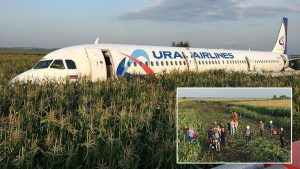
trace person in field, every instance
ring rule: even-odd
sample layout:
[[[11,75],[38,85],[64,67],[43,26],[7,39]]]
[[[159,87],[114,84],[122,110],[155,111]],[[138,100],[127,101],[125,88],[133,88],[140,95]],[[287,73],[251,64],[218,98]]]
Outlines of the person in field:
[[[190,139],[191,141],[194,139],[194,135],[195,133],[193,128],[191,128],[193,127],[189,128],[188,133],[189,137],[189,141]]]
[[[234,122],[238,121],[238,115],[236,111],[232,113],[232,119]]]
[[[270,135],[273,135],[273,131],[275,127],[275,126],[271,120],[269,124],[269,129]]]
[[[219,125],[217,126],[217,130],[220,134],[221,130],[221,129]]]
[[[227,132],[230,133],[230,119],[227,123]]]
[[[189,129],[186,125],[183,129],[183,139],[184,141],[188,140],[189,134],[188,133]]]
[[[260,136],[263,136],[264,128],[264,124],[261,120],[259,123],[259,126]]]
[[[238,131],[238,121],[235,121],[234,124],[234,130],[236,134]]]
[[[221,141],[221,146],[225,147],[226,136],[226,132],[224,126],[221,127],[221,133],[220,131],[221,137],[220,135]]]
[[[195,133],[194,128],[190,128],[189,131],[189,138],[191,142],[197,141],[196,140],[198,136],[196,132]]]
[[[208,130],[207,134],[209,142],[209,144],[213,144],[213,140],[214,132],[212,127]]]
[[[285,132],[283,129],[284,128],[280,128],[279,136],[281,145],[281,148],[284,148],[284,144]]]
[[[246,146],[248,146],[250,142],[251,138],[251,133],[250,126],[246,126],[245,133],[244,131],[245,142]]]
[[[216,151],[220,151],[220,141],[221,137],[220,139],[220,133],[219,133],[217,128],[215,128],[214,133],[214,142],[216,147]]]
[[[233,135],[234,135],[235,131],[235,125],[234,127],[235,124],[233,120],[231,120],[230,123],[230,134]]]

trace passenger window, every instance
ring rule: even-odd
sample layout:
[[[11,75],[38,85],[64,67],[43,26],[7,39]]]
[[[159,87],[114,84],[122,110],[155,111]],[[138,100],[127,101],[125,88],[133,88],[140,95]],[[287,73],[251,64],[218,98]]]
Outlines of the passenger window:
[[[74,61],[72,60],[65,60],[66,62],[67,68],[70,69],[76,69],[76,65]]]
[[[207,63],[209,62],[205,61],[206,64],[209,64]]]
[[[50,67],[50,68],[59,69],[65,69],[64,65],[62,60],[55,60]]]
[[[159,62],[157,60],[156,62],[156,66],[159,66]]]
[[[128,67],[132,66],[131,65],[131,63],[129,62],[127,62]]]
[[[168,66],[168,61],[166,61],[166,65]]]
[[[161,66],[164,66],[164,64],[162,60],[161,62]]]
[[[202,62],[203,66],[205,63],[203,60]]]
[[[173,65],[173,62],[171,61],[170,60],[170,64]]]
[[[175,61],[175,65],[177,65],[177,61]]]
[[[183,64],[186,65],[186,62],[184,61],[183,60]]]
[[[147,61],[145,62],[146,66],[148,66],[148,62]]]
[[[199,65],[201,65],[201,61],[198,61]]]
[[[151,66],[155,66],[154,65],[153,61],[149,62],[151,63]]]
[[[179,61],[179,65],[182,65],[181,61]]]
[[[135,68],[137,65],[137,63],[135,61],[134,64]]]

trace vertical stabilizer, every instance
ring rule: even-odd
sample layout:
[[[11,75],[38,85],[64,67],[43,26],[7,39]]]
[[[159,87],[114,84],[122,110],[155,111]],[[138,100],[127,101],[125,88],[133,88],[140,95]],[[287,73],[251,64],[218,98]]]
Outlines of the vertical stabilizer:
[[[279,31],[278,36],[275,42],[275,45],[272,52],[274,52],[282,54],[286,54],[287,50],[287,30],[288,22],[288,18],[286,18],[284,17],[282,21],[281,26]]]

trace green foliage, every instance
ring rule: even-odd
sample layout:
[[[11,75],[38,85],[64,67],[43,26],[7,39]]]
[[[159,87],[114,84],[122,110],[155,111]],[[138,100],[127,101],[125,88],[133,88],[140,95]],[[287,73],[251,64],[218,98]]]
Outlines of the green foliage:
[[[289,162],[290,160],[291,149],[290,142],[290,114],[285,117],[275,117],[267,115],[261,112],[259,113],[249,110],[243,107],[235,106],[230,106],[225,100],[224,102],[191,100],[181,100],[178,104],[178,161],[181,162],[257,162]],[[239,120],[238,133],[233,136],[227,135],[226,146],[221,148],[221,152],[211,151],[209,149],[207,134],[208,129],[216,126],[215,121],[219,126],[221,122],[227,130],[227,123],[231,118],[231,113],[235,111],[242,117]],[[267,124],[265,126],[264,137],[259,136],[258,124],[260,120],[269,120],[270,117],[273,120],[275,125],[280,125],[284,126],[287,134],[285,139],[286,145],[285,149],[280,148],[279,140],[279,136],[269,136]],[[183,140],[183,129],[186,127],[193,127],[199,136],[196,143]],[[245,145],[244,137],[243,133],[246,126],[250,126],[252,134],[251,138],[251,142],[249,146]]]
[[[242,107],[252,111],[259,112],[260,114],[272,116],[277,117],[286,117],[291,116],[291,110],[290,108],[278,107],[272,107],[274,108],[266,107],[259,106],[243,105],[239,105],[239,107]]]
[[[291,125],[291,117],[290,113],[284,113],[287,115],[278,117],[272,115],[272,114],[265,113],[261,111],[257,112],[243,107],[235,106],[229,106],[227,110],[228,112],[232,112],[237,111],[243,117],[245,117],[253,119],[258,122],[261,121],[263,121],[266,126],[266,128],[268,123],[271,119],[279,131],[280,127],[282,127],[287,130],[289,130]],[[274,110],[275,109],[275,112],[278,112],[283,109],[278,108],[278,110],[277,110],[274,108],[270,109],[270,110]],[[262,109],[265,110],[267,112],[272,112],[267,110],[269,110],[269,109],[265,108],[267,109]],[[288,109],[284,109],[288,112],[290,112],[290,110]]]
[[[83,80],[75,83],[59,84],[47,83],[42,86],[17,84],[12,88],[8,86],[8,81],[18,74],[33,67],[34,65],[46,52],[24,52],[6,51],[0,53],[0,168],[97,168],[192,168],[197,166],[176,165],[176,127],[175,123],[176,87],[184,86],[193,87],[239,87],[264,86],[275,87],[289,86],[293,87],[293,111],[294,115],[293,136],[294,141],[300,139],[299,107],[300,91],[299,85],[300,81],[299,76],[273,78],[248,75],[244,73],[217,71],[209,71],[200,73],[186,72],[173,72],[169,74],[163,74],[158,77],[158,83],[152,83],[152,77],[142,79],[135,77],[129,80],[122,79],[93,83]],[[205,167],[211,168],[211,164]]]

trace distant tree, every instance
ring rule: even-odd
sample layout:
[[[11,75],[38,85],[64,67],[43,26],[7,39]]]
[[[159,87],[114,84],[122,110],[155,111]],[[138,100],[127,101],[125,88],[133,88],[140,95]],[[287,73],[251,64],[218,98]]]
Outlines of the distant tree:
[[[184,99],[188,99],[185,97],[181,98]]]
[[[288,99],[289,98],[285,95],[281,95],[279,98],[279,99],[284,100],[284,99]]]
[[[273,99],[272,97],[273,100],[277,100],[277,95],[273,95]]]
[[[185,41],[183,41],[177,42],[173,41],[172,43],[172,47],[190,47],[190,46],[189,42]]]

